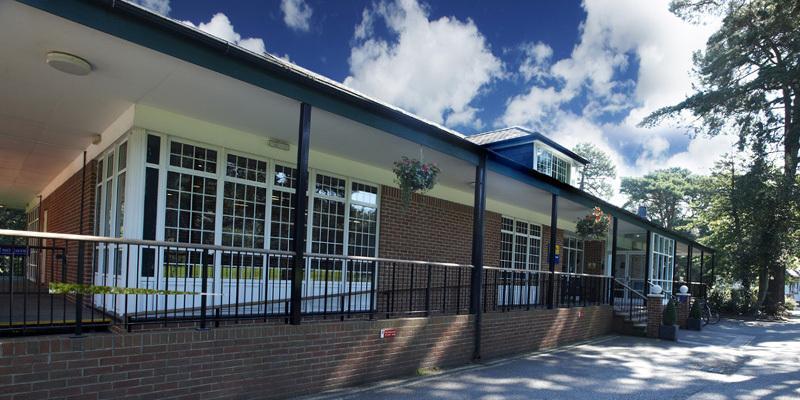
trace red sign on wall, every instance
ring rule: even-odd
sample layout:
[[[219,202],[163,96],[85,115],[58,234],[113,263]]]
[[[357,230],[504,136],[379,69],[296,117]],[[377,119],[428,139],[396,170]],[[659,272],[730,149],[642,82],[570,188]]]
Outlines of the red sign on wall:
[[[380,330],[380,338],[392,338],[396,336],[397,334],[397,329],[395,328],[384,328]]]

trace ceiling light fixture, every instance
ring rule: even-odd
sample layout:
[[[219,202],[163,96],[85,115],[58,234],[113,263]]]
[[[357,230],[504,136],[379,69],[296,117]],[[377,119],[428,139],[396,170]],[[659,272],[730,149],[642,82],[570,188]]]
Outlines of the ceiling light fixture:
[[[92,70],[92,65],[84,59],[80,57],[67,53],[55,51],[47,52],[46,59],[46,63],[53,68],[59,71],[73,75],[84,76],[89,74]]]
[[[287,142],[279,139],[273,138],[269,138],[267,143],[269,147],[271,147],[285,151],[291,150],[290,149],[290,144]]]

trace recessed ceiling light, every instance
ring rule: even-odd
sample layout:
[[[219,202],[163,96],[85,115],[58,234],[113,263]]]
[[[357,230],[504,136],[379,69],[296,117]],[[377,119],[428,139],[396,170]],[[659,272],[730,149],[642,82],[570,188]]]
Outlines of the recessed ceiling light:
[[[65,73],[82,76],[89,74],[92,70],[92,65],[84,59],[74,55],[62,52],[52,51],[46,54],[46,63],[53,68]]]

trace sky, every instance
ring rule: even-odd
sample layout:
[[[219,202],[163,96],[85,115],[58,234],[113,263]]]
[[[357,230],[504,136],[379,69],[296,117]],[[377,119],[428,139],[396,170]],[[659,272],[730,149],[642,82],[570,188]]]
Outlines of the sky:
[[[186,0],[134,0],[138,4],[256,52],[268,52],[389,103],[468,135],[514,125],[535,129],[569,148],[580,142],[591,142],[609,154],[617,165],[619,176],[640,176],[659,168],[684,167],[698,173],[707,173],[720,156],[733,150],[734,137],[699,137],[673,123],[647,129],[636,126],[651,111],[681,101],[692,89],[692,53],[705,47],[706,40],[719,26],[718,20],[691,25],[668,12],[668,0],[597,0],[571,1],[359,0],[337,1],[292,0],[242,1]],[[617,193],[611,202],[622,205],[624,198]]]

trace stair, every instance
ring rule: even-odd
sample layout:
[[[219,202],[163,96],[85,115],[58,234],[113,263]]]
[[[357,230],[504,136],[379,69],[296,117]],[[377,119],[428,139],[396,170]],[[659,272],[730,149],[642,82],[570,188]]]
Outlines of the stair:
[[[624,301],[615,301],[614,310],[614,314],[612,328],[614,332],[622,335],[643,337],[646,336],[647,320],[647,311],[646,306],[626,304]]]

